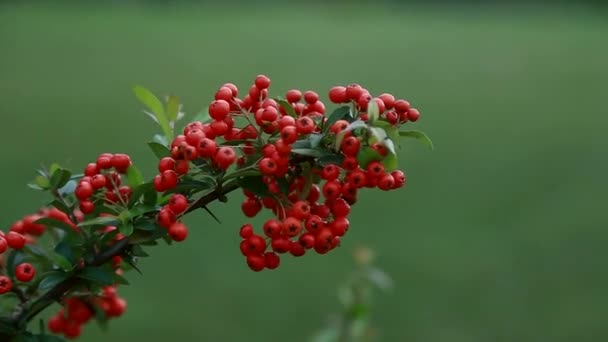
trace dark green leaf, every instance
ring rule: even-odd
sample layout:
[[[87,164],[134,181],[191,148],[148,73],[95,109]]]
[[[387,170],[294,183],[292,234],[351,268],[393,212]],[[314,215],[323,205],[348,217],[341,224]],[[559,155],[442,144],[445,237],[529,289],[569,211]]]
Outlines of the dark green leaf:
[[[65,169],[60,168],[56,170],[55,170],[50,179],[50,184],[52,188],[57,189],[63,187],[69,181],[71,176],[71,172],[70,171]]]
[[[24,251],[34,256],[39,257],[46,257],[46,251],[39,246],[37,245],[30,244],[26,244],[23,248],[23,252]]]
[[[141,230],[137,229],[129,238],[129,244],[140,244],[156,240],[164,236],[167,236],[167,230],[160,228],[153,231],[145,230]]]
[[[220,224],[222,223],[219,219],[208,207],[204,206],[201,208],[206,211],[216,222]]]
[[[224,141],[219,144],[221,146],[237,146],[244,145],[247,143],[251,143],[256,141],[249,139],[237,139],[239,140],[234,140]]]
[[[52,201],[50,205],[58,209],[64,213],[69,215],[71,211],[62,201],[55,199],[57,200]]]
[[[141,86],[134,86],[134,92],[136,96],[154,115],[165,136],[169,140],[173,140],[173,134],[171,129],[169,125],[169,122],[165,113],[164,107],[160,100],[151,92],[147,89]]]
[[[358,151],[357,159],[361,168],[366,169],[369,164],[373,161],[379,161],[383,159],[383,158],[377,151],[370,147],[363,147],[365,148],[361,148],[359,152]]]
[[[131,268],[135,270],[141,275],[143,275],[143,274],[139,268],[137,267],[135,258],[134,258],[131,256],[127,255],[123,257],[123,261],[125,261]]]
[[[35,221],[36,224],[41,224],[47,227],[56,228],[60,229],[67,233],[68,235],[72,235],[73,236],[78,235],[75,230],[75,227],[63,221],[51,218],[42,218]]]
[[[38,285],[38,289],[42,291],[45,291],[53,287],[64,280],[68,277],[67,273],[62,272],[58,271],[52,271],[42,275],[42,279]]]
[[[343,106],[334,110],[330,115],[324,125],[323,130],[324,132],[328,130],[331,126],[331,125],[339,120],[352,118],[351,110],[350,106]]]
[[[128,285],[130,284],[128,280],[122,276],[115,273],[112,275],[115,283],[122,285]]]
[[[167,117],[170,122],[172,122],[177,121],[179,112],[180,112],[180,107],[181,109],[179,98],[176,96],[172,95],[168,97],[167,104]]]
[[[121,233],[126,236],[130,236],[133,233],[134,229],[133,224],[129,222],[120,225],[119,228],[120,233]]]
[[[320,144],[324,136],[323,134],[318,134],[312,133],[308,138],[308,139],[310,142],[310,148],[317,148]]]
[[[134,204],[138,202],[140,198],[150,191],[153,190],[156,195],[156,192],[152,182],[147,182],[134,187],[132,187],[132,192],[128,205],[129,207],[133,207]],[[154,198],[154,203],[152,204],[153,206],[156,202],[156,198]],[[144,200],[145,202],[145,198],[144,196]]]
[[[243,188],[250,191],[255,194],[259,196],[264,196],[268,194],[268,187],[263,183],[262,176],[245,176],[247,177],[242,177],[238,179],[238,184]]]
[[[140,230],[151,231],[155,230],[159,227],[158,226],[155,219],[140,218],[134,222],[134,226],[136,230]]]
[[[72,269],[73,267],[72,263],[64,256],[58,253],[53,252],[48,254],[49,259],[56,265],[63,269],[63,270],[68,271]]]
[[[54,249],[55,253],[61,255],[67,259],[70,263],[73,263],[75,259],[74,254],[74,248],[75,246],[66,240],[63,240],[57,244]]]
[[[428,146],[432,149],[434,149],[434,147],[433,143],[429,137],[423,132],[414,130],[415,131],[400,131],[399,134],[400,136],[405,137],[414,138],[422,142]]]
[[[341,165],[345,157],[344,155],[340,154],[329,154],[318,158],[318,163],[320,166],[324,166],[330,164],[337,165]]]
[[[145,190],[144,195],[143,204],[146,206],[152,206],[156,205],[157,201],[158,194],[155,189],[152,183],[147,183],[151,185]]]
[[[290,103],[283,99],[278,98],[274,100],[285,110],[285,111],[288,115],[294,118],[297,118],[298,116],[293,107]]]
[[[128,169],[126,174],[127,176],[128,184],[131,188],[135,188],[143,183],[144,183],[144,181],[140,171],[134,166],[136,165],[130,165]]]
[[[150,254],[146,253],[140,245],[133,245],[131,250],[131,254],[134,256],[139,257],[148,257],[149,255]]]
[[[2,333],[10,335],[16,332],[16,329],[12,320],[8,317],[0,317],[0,333]]]
[[[115,225],[120,222],[119,221],[118,217],[114,216],[100,216],[102,217],[98,217],[79,223],[78,226],[80,227],[84,227],[98,225]]]
[[[140,205],[140,206],[135,207],[128,211],[129,215],[127,216],[130,218],[135,218],[147,213],[157,211],[157,207],[153,206]]]
[[[321,157],[329,154],[329,153],[319,149],[314,149],[298,148],[296,149],[292,149],[292,153],[313,157]]]
[[[160,159],[170,156],[170,152],[168,148],[164,145],[160,143],[156,142],[148,142],[149,147],[159,160]]]
[[[84,279],[98,283],[104,285],[113,285],[113,280],[112,271],[104,270],[103,268],[93,267],[86,267],[82,272],[78,274],[78,277]]]
[[[14,272],[17,266],[18,265],[25,261],[26,256],[24,252],[20,250],[11,250],[8,254],[6,258],[6,270],[7,276],[11,277],[12,279],[14,276]]]
[[[383,142],[384,145],[390,153],[395,154],[396,154],[396,151],[395,146],[392,140],[388,138],[386,138]]]

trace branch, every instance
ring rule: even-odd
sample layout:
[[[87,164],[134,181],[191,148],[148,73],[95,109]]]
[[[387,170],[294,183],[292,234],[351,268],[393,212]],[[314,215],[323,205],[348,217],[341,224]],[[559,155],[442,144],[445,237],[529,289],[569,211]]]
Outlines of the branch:
[[[49,306],[55,302],[59,302],[65,295],[81,281],[78,277],[80,270],[78,270],[56,285],[28,306],[26,302],[15,311],[13,318],[14,326],[19,330],[26,326],[32,319]],[[85,266],[99,267],[110,261],[113,257],[121,255],[130,247],[129,238],[124,238],[111,246],[107,249],[100,252],[88,263]],[[208,204],[216,200],[225,201],[225,195],[239,188],[237,181],[229,183],[223,187],[219,187],[215,190],[203,196],[194,202],[185,213],[188,213],[200,208],[204,208]]]

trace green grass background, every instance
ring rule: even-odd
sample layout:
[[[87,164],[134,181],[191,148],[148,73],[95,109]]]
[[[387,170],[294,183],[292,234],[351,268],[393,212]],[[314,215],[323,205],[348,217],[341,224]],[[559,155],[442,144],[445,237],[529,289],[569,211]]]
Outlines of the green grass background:
[[[422,111],[422,119],[411,127],[428,132],[437,146],[433,153],[415,141],[407,141],[399,158],[410,179],[407,188],[391,193],[368,192],[362,196],[352,215],[352,226],[342,248],[328,255],[285,260],[279,271],[256,273],[248,271],[238,249],[238,228],[245,220],[238,211],[241,194],[230,195],[230,203],[210,206],[224,222],[218,225],[201,211],[189,218],[190,238],[183,244],[151,250],[152,257],[140,263],[145,276],[130,274],[132,285],[120,291],[129,301],[128,313],[104,333],[92,323],[85,328],[83,341],[305,341],[338,306],[336,287],[352,267],[351,250],[362,243],[376,250],[379,264],[395,278],[396,291],[376,297],[374,319],[384,341],[600,341],[608,338],[608,277],[606,273],[608,235],[607,202],[606,96],[608,77],[608,24],[602,16],[572,10],[501,10],[493,11],[368,7],[344,10],[330,6],[227,7],[187,8],[27,6],[0,6],[0,145],[2,152],[0,227],[44,204],[46,197],[25,187],[41,162],[57,161],[77,170],[103,152],[129,152],[148,178],[155,173],[154,159],[144,145],[156,129],[143,115],[130,87],[142,84],[159,94],[175,93],[182,98],[187,114],[194,115],[210,101],[216,88],[228,80],[246,89],[258,73],[272,77],[274,94],[280,95],[290,88],[314,89],[324,94],[332,85],[360,82],[375,93],[388,91],[410,100]]]

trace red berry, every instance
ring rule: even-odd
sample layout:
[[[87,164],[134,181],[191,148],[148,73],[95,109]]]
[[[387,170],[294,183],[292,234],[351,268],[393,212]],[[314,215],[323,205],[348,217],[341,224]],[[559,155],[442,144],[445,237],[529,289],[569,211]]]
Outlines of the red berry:
[[[328,164],[323,167],[323,168],[321,172],[321,178],[330,181],[338,178],[339,174],[340,174],[340,170],[336,165],[332,164]]]
[[[234,96],[231,88],[224,86],[218,89],[214,96],[215,100],[221,100],[230,101]]]
[[[266,89],[270,87],[271,79],[264,75],[258,75],[255,79],[255,84],[256,88],[260,89]]]
[[[189,145],[194,146],[196,147],[201,139],[205,138],[206,136],[202,129],[202,128],[198,129],[194,129],[189,131],[186,135],[186,141]]]
[[[280,264],[280,256],[273,252],[266,252],[264,255],[266,268],[271,269],[276,269]]]
[[[112,167],[112,164],[111,159],[113,155],[112,154],[104,153],[99,156],[96,161],[97,169],[97,170],[101,170],[108,169]]]
[[[244,239],[246,239],[254,235],[253,226],[250,224],[244,224],[240,229],[239,235]]]
[[[109,317],[118,317],[120,316],[126,311],[127,303],[123,298],[117,297],[113,297],[115,298],[110,299],[109,307],[107,311],[106,310],[106,315]]]
[[[304,94],[304,100],[309,104],[311,104],[316,102],[319,100],[319,96],[316,92],[312,91],[306,91]]]
[[[345,217],[349,215],[351,209],[349,204],[343,199],[341,198],[336,198],[338,199],[334,200],[330,209],[335,219],[336,218]]]
[[[348,229],[350,224],[348,219],[345,217],[337,217],[330,225],[330,229],[333,235],[338,236],[342,236],[346,233]]]
[[[236,158],[236,154],[233,148],[226,146],[225,146],[218,149],[217,153],[214,158],[215,161],[220,168],[225,170],[226,169],[235,162]]]
[[[190,164],[188,160],[179,160],[175,162],[175,172],[180,175],[183,175],[188,173],[190,166]]]
[[[400,119],[400,115],[394,111],[390,111],[385,114],[386,119],[391,125],[395,125],[398,123]]]
[[[337,180],[333,180],[331,181],[327,181],[324,185],[322,190],[323,194],[326,199],[331,200],[338,198],[339,195],[340,197],[341,191],[341,183]]]
[[[71,321],[69,320],[65,322],[63,331],[65,336],[68,338],[73,339],[79,337],[81,333],[81,324],[80,324],[75,321]]]
[[[385,156],[388,154],[388,150],[386,146],[383,144],[379,142],[376,142],[372,144],[371,148],[375,150],[379,155],[384,157]]]
[[[381,114],[385,112],[386,108],[386,106],[383,101],[382,99],[378,98],[374,98],[373,100],[376,104],[378,108],[378,112]]]
[[[290,254],[296,257],[303,256],[306,252],[305,248],[298,242],[292,242],[290,246],[290,251],[289,249]]]
[[[330,89],[329,93],[329,97],[330,101],[337,104],[344,103],[348,101],[346,87],[342,86],[335,86]]]
[[[263,230],[265,235],[271,238],[275,238],[280,236],[282,232],[283,228],[283,224],[279,221],[275,219],[270,219],[265,222],[263,226]]]
[[[185,240],[188,234],[188,230],[186,226],[183,224],[179,222],[175,222],[169,227],[168,232],[169,236],[175,241],[181,241]]]
[[[95,175],[99,172],[99,170],[96,163],[89,163],[85,168],[84,172],[85,176],[93,177]]]
[[[208,158],[212,157],[216,154],[217,150],[217,145],[215,141],[208,138],[203,138],[198,142],[197,149],[199,156],[203,158]]]
[[[306,107],[304,112],[309,116],[312,117],[316,117],[321,116],[326,113],[326,109],[324,103],[321,101],[317,101],[307,106]]]
[[[284,127],[281,131],[281,138],[285,143],[289,144],[293,144],[297,140],[298,136],[298,131],[296,127],[294,126],[286,126],[288,127]]]
[[[298,133],[303,135],[307,135],[311,133],[315,130],[315,122],[309,117],[303,116],[305,117],[301,117],[296,120],[296,128]]]
[[[315,237],[313,234],[309,233],[305,233],[300,236],[299,241],[300,245],[306,249],[310,249],[310,248],[314,247],[315,243]]]
[[[390,109],[394,107],[395,103],[395,99],[393,95],[386,93],[384,93],[378,96],[378,98],[382,100],[386,108],[386,109]]]
[[[323,219],[320,216],[316,215],[312,215],[306,220],[305,227],[308,232],[315,233],[320,229],[324,227],[325,227],[325,223]]]
[[[354,100],[354,101],[358,100],[361,95],[364,91],[364,90],[360,85],[356,84],[351,84],[346,87],[346,95],[349,101],[350,100]]]
[[[261,254],[251,254],[247,256],[246,261],[251,270],[255,271],[256,272],[262,271],[266,265],[265,257]]]
[[[214,119],[215,120],[223,120],[229,114],[230,110],[230,105],[227,101],[223,100],[215,100],[209,105],[208,110],[210,117]]]
[[[1,275],[0,276],[0,295],[4,294],[8,292],[12,289],[12,284],[11,280],[7,276]]]
[[[293,215],[296,219],[303,220],[309,217],[310,215],[311,210],[310,205],[307,201],[302,200],[297,202],[292,205]]]
[[[259,168],[261,173],[265,175],[272,175],[276,173],[278,168],[277,164],[273,158],[265,157],[259,163]]]
[[[296,89],[291,89],[293,90],[289,90],[286,94],[286,100],[290,103],[295,103],[300,101],[302,97],[302,92]]]
[[[272,249],[276,252],[281,254],[284,253],[288,252],[290,248],[291,242],[290,240],[284,237],[279,237],[272,239],[271,244]]]
[[[91,183],[85,181],[83,182],[81,181],[77,186],[75,190],[75,195],[79,200],[83,200],[87,199],[94,193],[94,189]]]
[[[369,93],[365,92],[363,93],[362,93],[356,102],[357,102],[357,104],[362,110],[366,110],[369,102],[372,100],[372,96]]]
[[[216,120],[212,122],[211,122],[210,126],[214,136],[222,136],[227,133],[230,129],[230,128],[227,122],[223,120]]]
[[[186,197],[184,195],[180,194],[175,194],[171,196],[171,197],[168,204],[170,210],[174,213],[178,215],[184,212],[188,207],[188,201]]]
[[[349,122],[345,120],[338,120],[330,126],[330,132],[336,134],[342,131],[348,127],[349,126]]]
[[[412,108],[407,111],[407,116],[410,121],[414,122],[418,120],[420,116],[420,112],[416,109]]]
[[[265,251],[267,246],[266,242],[263,237],[255,234],[242,241],[241,246],[241,252],[245,255],[260,254]]]
[[[16,267],[15,271],[15,275],[16,279],[22,282],[28,282],[32,280],[34,278],[35,274],[35,269],[32,264],[26,263],[21,263]]]
[[[106,186],[107,180],[105,176],[100,174],[95,174],[97,175],[92,176],[90,183],[94,189],[98,189],[102,188]]]
[[[410,108],[410,104],[408,101],[400,99],[401,100],[396,100],[394,103],[394,107],[398,114],[399,113],[403,113],[408,112],[408,111]]]
[[[25,244],[26,240],[24,236],[19,233],[12,231],[6,234],[5,238],[7,243],[10,248],[16,249],[18,250],[23,248]]]
[[[279,129],[283,130],[282,129],[289,126],[295,126],[295,119],[292,117],[288,115],[283,115],[279,120]]]
[[[238,89],[235,84],[229,83],[227,83],[222,86],[222,87],[226,87],[230,89],[232,92],[232,96],[235,97],[238,95]]]
[[[404,172],[400,170],[396,170],[390,173],[393,176],[394,180],[394,188],[399,188],[404,186],[406,182],[406,176]]]
[[[242,202],[241,207],[242,211],[246,217],[254,217],[261,211],[262,207],[261,203],[260,202],[257,198],[253,197],[248,197]]]
[[[391,174],[385,174],[379,179],[378,183],[378,187],[382,190],[387,191],[393,189],[395,184],[395,180]]]
[[[366,183],[366,174],[363,170],[359,169],[354,169],[356,170],[351,171],[348,176],[348,184],[350,184],[356,189],[364,187]]]
[[[367,169],[366,167],[368,174],[369,175],[374,178],[378,178],[384,175],[385,169],[383,164],[379,161],[372,161],[372,162],[368,164]]]
[[[283,156],[288,157],[291,152],[292,148],[290,144],[286,142],[282,139],[280,139],[275,142],[276,150],[281,156]]]
[[[88,200],[84,200],[79,203],[79,208],[82,213],[86,215],[92,213],[95,209],[95,205],[92,201]]]
[[[165,206],[159,211],[158,218],[159,225],[164,228],[167,229],[174,223],[176,222],[177,218],[174,212],[167,206]]]
[[[357,137],[351,136],[349,136],[342,141],[341,145],[341,149],[343,153],[347,156],[356,156],[359,151],[360,147],[360,141]]]
[[[8,248],[8,243],[4,237],[0,237],[0,254],[4,253]]]
[[[294,217],[287,217],[283,222],[283,232],[286,236],[290,237],[294,237],[300,234],[300,233],[302,229],[302,221]]]
[[[58,334],[62,333],[64,329],[64,325],[65,321],[62,313],[61,312],[49,318],[47,325],[49,330],[53,333]]]
[[[125,173],[128,168],[132,163],[130,158],[128,155],[124,154],[115,154],[111,159],[112,167],[114,167],[117,171],[121,173]]]

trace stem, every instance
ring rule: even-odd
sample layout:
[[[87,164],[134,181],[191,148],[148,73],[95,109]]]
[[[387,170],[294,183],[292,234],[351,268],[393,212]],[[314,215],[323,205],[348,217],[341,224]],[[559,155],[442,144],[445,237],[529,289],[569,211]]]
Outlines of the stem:
[[[35,300],[28,300],[22,293],[14,292],[22,302],[15,310],[12,317],[13,326],[19,331],[23,330],[30,321],[49,306],[56,302],[58,302],[75,287],[81,282],[78,276],[83,268],[81,268],[72,273],[69,277],[59,283]],[[121,255],[130,247],[129,238],[123,238],[106,249],[100,252],[89,262],[85,264],[85,267],[99,267],[110,261],[113,257]],[[191,212],[199,208],[203,208],[209,203],[219,199],[225,198],[226,194],[240,188],[236,181],[230,183],[207,194],[197,200],[188,208],[187,213]],[[1,334],[0,335],[2,341],[9,340],[11,338],[5,339],[5,335]],[[57,196],[58,200],[62,197]]]

